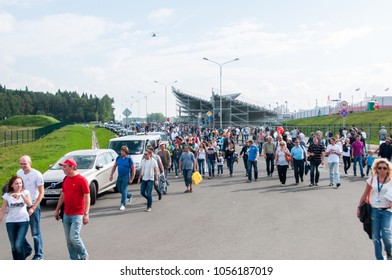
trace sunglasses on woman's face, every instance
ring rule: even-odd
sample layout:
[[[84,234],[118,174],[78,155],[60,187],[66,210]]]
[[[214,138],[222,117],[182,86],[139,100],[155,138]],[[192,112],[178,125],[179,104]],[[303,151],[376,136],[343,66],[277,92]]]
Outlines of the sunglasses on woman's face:
[[[381,166],[377,167],[378,170],[387,170],[387,167],[379,167]]]

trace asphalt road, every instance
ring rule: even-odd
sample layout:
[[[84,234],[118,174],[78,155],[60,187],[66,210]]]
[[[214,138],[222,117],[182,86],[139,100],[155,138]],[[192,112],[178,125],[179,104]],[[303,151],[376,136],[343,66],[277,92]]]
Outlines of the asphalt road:
[[[136,184],[130,185],[130,192],[134,194],[133,202],[123,212],[119,210],[121,194],[110,192],[100,195],[95,205],[91,207],[90,223],[82,228],[82,237],[92,260],[244,260],[249,259],[264,260],[374,260],[372,243],[362,229],[362,225],[356,217],[356,206],[365,186],[365,178],[349,176],[341,176],[341,187],[337,189],[328,186],[328,167],[321,168],[320,187],[309,187],[309,178],[298,185],[294,185],[293,171],[288,169],[288,179],[285,187],[280,186],[276,170],[272,178],[267,178],[264,159],[258,160],[259,178],[258,182],[247,183],[241,159],[239,164],[235,164],[235,174],[231,178],[225,165],[224,175],[210,180],[206,179],[189,194],[184,193],[185,187],[182,178],[174,179],[174,173],[169,174],[170,185],[168,194],[159,202],[155,192],[152,212],[146,213],[146,201],[139,193],[139,188]],[[43,207],[41,224],[44,243],[44,256],[46,260],[68,260],[68,254],[61,222],[54,219],[55,202],[48,202],[47,206]],[[12,259],[4,220],[0,225],[0,260]],[[28,239],[32,241],[29,232]]]

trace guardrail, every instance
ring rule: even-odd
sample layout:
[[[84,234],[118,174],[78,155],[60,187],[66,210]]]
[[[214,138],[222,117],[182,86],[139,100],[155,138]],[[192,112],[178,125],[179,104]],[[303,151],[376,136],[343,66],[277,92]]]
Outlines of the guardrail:
[[[16,130],[8,130],[0,132],[0,147],[4,147],[16,145],[23,143],[33,142],[51,133],[56,130],[61,128],[67,125],[73,124],[73,122],[62,122],[43,127],[34,129]]]

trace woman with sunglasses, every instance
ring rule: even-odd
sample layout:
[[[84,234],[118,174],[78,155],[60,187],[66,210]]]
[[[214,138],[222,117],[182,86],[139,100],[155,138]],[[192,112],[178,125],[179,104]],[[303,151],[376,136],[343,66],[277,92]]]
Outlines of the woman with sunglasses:
[[[291,156],[290,151],[287,149],[286,142],[282,140],[280,142],[276,152],[275,161],[275,165],[277,166],[279,178],[282,186],[284,187],[286,183],[287,171],[289,163],[286,158],[286,156]]]
[[[371,217],[372,239],[373,240],[376,259],[380,260],[384,259],[382,252],[382,245],[381,240],[382,240],[387,257],[388,260],[392,260],[392,236],[391,232],[392,220],[392,201],[386,198],[384,194],[392,192],[392,164],[385,159],[381,158],[382,159],[376,159],[372,167],[374,176],[368,179],[365,190],[359,202],[359,205],[366,201],[369,196],[369,201],[372,208]],[[359,218],[359,206],[356,213]]]

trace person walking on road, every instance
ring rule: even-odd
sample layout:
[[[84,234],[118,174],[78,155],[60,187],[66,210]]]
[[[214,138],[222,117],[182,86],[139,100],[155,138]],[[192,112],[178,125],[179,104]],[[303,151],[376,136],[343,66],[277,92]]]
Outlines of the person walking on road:
[[[35,169],[31,167],[32,161],[29,156],[25,155],[20,158],[20,163],[21,169],[17,171],[16,175],[22,178],[25,189],[29,191],[32,202],[32,204],[27,210],[30,216],[30,229],[34,244],[34,255],[32,260],[43,260],[43,243],[41,229],[40,225],[41,215],[41,211],[40,204],[44,196],[44,182],[42,173]],[[24,244],[26,252],[30,255],[32,251],[32,247],[25,238]]]
[[[387,137],[389,138],[386,138],[385,142],[379,145],[378,149],[374,152],[377,153],[378,153],[379,157],[387,159],[390,163],[391,162],[392,156],[392,149],[391,138]]]
[[[256,182],[258,178],[258,173],[257,160],[259,155],[259,151],[257,145],[252,143],[254,142],[251,140],[246,141],[250,144],[247,145],[249,146],[247,150],[248,156],[247,168],[248,172],[248,178],[247,182],[250,183],[251,183],[252,179],[252,169],[253,167],[254,175],[254,181]]]
[[[350,140],[349,138],[345,138],[345,142],[342,147],[342,156],[344,165],[344,169],[345,175],[349,174],[346,172],[350,169],[351,165],[351,147]]]
[[[140,192],[143,197],[147,199],[147,207],[146,211],[151,213],[153,200],[152,197],[152,190],[153,186],[158,186],[158,165],[156,160],[152,157],[152,153],[150,149],[146,149],[144,153],[144,157],[141,162],[141,166],[138,179],[138,184],[140,184]]]
[[[174,149],[172,153],[172,160],[174,167],[175,172],[175,176],[176,180],[178,178],[179,170],[179,160],[182,153],[181,149],[179,148],[179,144],[175,144],[174,147]]]
[[[229,170],[230,177],[232,177],[233,173],[234,165],[235,155],[235,151],[234,144],[230,143],[229,145],[229,149],[226,150],[226,152],[225,157],[226,155],[227,166]]]
[[[24,188],[23,180],[18,176],[13,176],[9,181],[4,194],[2,197],[3,199],[2,207],[0,209],[0,223],[8,209],[8,213],[6,219],[6,227],[11,247],[12,256],[14,260],[25,260],[32,251],[26,251],[24,244],[29,226],[29,214],[26,208],[32,205],[30,194],[30,192]]]
[[[352,143],[352,150],[353,168],[354,176],[357,176],[357,170],[356,168],[358,163],[360,169],[361,177],[364,177],[365,175],[364,173],[362,159],[364,155],[364,145],[362,141],[361,140],[361,136],[357,134],[355,137],[356,140]]]
[[[313,140],[313,144],[308,147],[308,155],[309,155],[308,159],[310,163],[310,185],[308,186],[314,186],[314,185],[318,186],[319,179],[320,175],[319,168],[320,164],[324,164],[325,149],[324,146],[319,144],[319,140],[316,136]]]
[[[384,244],[384,250],[386,253],[387,260],[392,260],[392,237],[391,233],[392,229],[392,199],[391,195],[392,193],[392,164],[385,159],[376,159],[373,165],[373,176],[367,179],[366,187],[360,199],[357,211],[357,215],[359,219],[359,206],[369,198],[369,201],[372,208],[371,215],[371,219],[372,239],[374,247],[375,256],[377,260],[382,260],[384,259],[382,251]]]
[[[293,162],[293,166],[295,178],[295,185],[299,184],[300,179],[302,183],[303,182],[304,168],[306,157],[306,152],[304,148],[300,145],[300,141],[297,137],[294,142],[295,146],[292,148],[290,152],[293,159],[292,164]]]
[[[271,136],[267,136],[267,141],[263,146],[263,151],[264,157],[266,161],[266,165],[267,175],[268,176],[272,177],[274,170],[274,166],[275,166],[274,162],[276,155],[276,147],[275,143],[272,142],[272,138]]]
[[[59,164],[61,165],[66,176],[63,180],[62,187],[62,191],[57,204],[55,212],[55,219],[58,220],[60,219],[59,211],[64,203],[64,208],[63,225],[69,256],[71,260],[87,260],[89,256],[85,246],[81,238],[80,234],[82,226],[88,224],[89,220],[90,198],[90,194],[89,185],[87,179],[77,172],[77,164],[74,159],[70,158]]]
[[[184,148],[184,151],[181,156],[180,159],[179,165],[183,175],[186,188],[185,193],[191,193],[193,192],[192,185],[192,173],[196,171],[196,162],[193,153],[190,153],[189,145]]]
[[[128,193],[128,184],[132,184],[135,177],[135,166],[131,157],[129,154],[129,150],[127,146],[122,146],[120,150],[121,155],[117,157],[111,171],[109,179],[111,182],[113,179],[113,175],[117,167],[118,169],[118,175],[116,184],[121,194],[121,203],[120,210],[123,211],[125,210],[125,205],[131,203],[132,199],[132,194]]]
[[[164,175],[167,181],[168,176],[168,172],[171,165],[171,159],[170,152],[166,149],[164,141],[159,144],[159,148],[158,155],[161,159],[164,171]],[[168,182],[167,183],[168,185]]]
[[[211,142],[208,142],[208,147],[206,151],[207,153],[207,162],[209,175],[208,179],[211,179],[215,174],[215,164],[217,161],[218,157],[216,149],[213,147]]]
[[[335,139],[336,138],[332,137],[329,140],[330,144],[327,146],[326,153],[328,157],[329,173],[329,178],[330,182],[329,186],[333,186],[335,182],[336,184],[336,188],[339,188],[341,184],[340,183],[339,166],[339,162],[341,154],[341,150],[339,145],[336,145]]]
[[[246,176],[248,176],[248,155],[247,151],[249,146],[249,142],[246,142],[246,145],[243,146],[240,152],[240,157],[242,157],[246,173]]]
[[[287,173],[288,165],[289,167],[289,162],[286,158],[287,156],[291,156],[290,152],[287,148],[286,146],[286,142],[282,140],[279,144],[279,148],[277,149],[276,154],[275,162],[277,166],[279,178],[280,181],[282,186],[284,187],[286,183]]]

